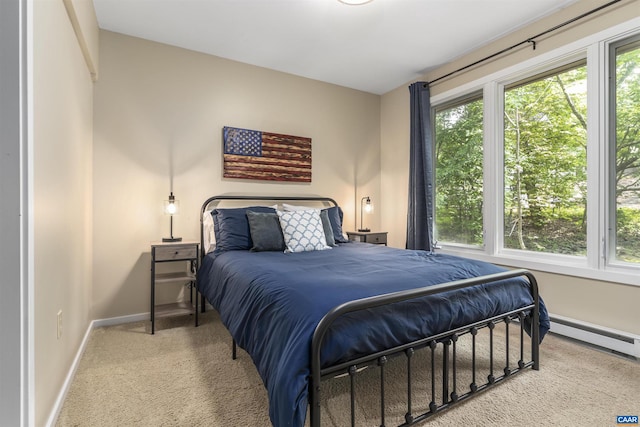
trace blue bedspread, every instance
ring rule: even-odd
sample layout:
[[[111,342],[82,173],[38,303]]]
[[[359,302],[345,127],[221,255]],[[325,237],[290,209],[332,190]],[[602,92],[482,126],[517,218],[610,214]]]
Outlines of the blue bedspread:
[[[220,314],[222,321],[238,344],[251,356],[268,391],[271,421],[276,426],[303,426],[307,407],[311,339],[317,323],[330,309],[344,302],[366,297],[499,272],[505,270],[489,263],[446,255],[357,243],[347,243],[330,250],[298,253],[233,251],[205,256],[198,274],[198,289]],[[337,321],[326,337],[321,356],[322,365],[326,366],[441,332],[531,304],[532,300],[526,280],[517,278],[506,281],[440,294],[425,298],[367,310],[374,313],[350,313]],[[540,307],[540,340],[550,328],[547,312],[541,300]]]

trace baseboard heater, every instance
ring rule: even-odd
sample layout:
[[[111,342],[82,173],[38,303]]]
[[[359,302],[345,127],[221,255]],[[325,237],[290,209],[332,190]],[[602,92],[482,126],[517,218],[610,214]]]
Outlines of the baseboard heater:
[[[550,315],[551,325],[551,332],[591,344],[602,348],[634,357],[640,360],[640,336],[576,320],[557,315]]]

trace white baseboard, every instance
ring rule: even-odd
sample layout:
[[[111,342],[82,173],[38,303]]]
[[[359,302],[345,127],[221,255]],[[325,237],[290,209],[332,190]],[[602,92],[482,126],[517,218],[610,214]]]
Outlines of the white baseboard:
[[[145,312],[147,313],[142,313],[130,315],[116,317],[103,319],[94,320],[92,323],[94,328],[97,327],[109,326],[134,322],[146,320],[150,320],[150,312]]]
[[[94,328],[127,323],[150,319],[150,313],[142,313],[138,314],[104,319],[100,319],[91,321],[85,333],[72,364],[66,377],[62,387],[58,395],[49,417],[46,423],[46,427],[54,427],[56,423],[68,392],[76,373],[80,361],[85,350],[91,332]]]
[[[551,319],[551,332],[624,354],[640,359],[640,336],[626,332],[589,323],[557,315],[550,315]]]
[[[79,363],[84,352],[92,329],[93,329],[93,320],[89,325],[85,333],[75,357],[56,400],[54,406],[46,423],[46,427],[53,427],[55,426],[60,412],[71,384],[75,376]]]

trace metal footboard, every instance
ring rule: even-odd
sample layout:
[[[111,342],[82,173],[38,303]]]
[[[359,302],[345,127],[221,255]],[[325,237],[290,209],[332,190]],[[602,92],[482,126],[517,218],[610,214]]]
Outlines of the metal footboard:
[[[316,328],[312,340],[310,394],[309,398],[311,427],[319,427],[321,423],[321,381],[342,374],[350,375],[351,426],[355,426],[355,379],[362,367],[378,367],[380,375],[380,426],[385,426],[385,367],[390,358],[405,357],[407,377],[406,399],[407,409],[402,426],[410,426],[475,395],[489,388],[516,373],[530,367],[535,370],[539,370],[539,298],[537,281],[529,271],[520,269],[490,275],[352,301],[338,306],[325,315]],[[524,307],[432,336],[326,368],[321,368],[320,353],[325,336],[335,320],[345,314],[402,301],[478,285],[490,283],[516,277],[527,277],[534,303]],[[416,414],[412,407],[413,389],[412,360],[417,351],[431,352],[430,364],[431,392],[427,411]],[[459,375],[457,364],[457,347],[459,339],[467,334],[471,336],[472,353],[471,370],[472,379],[467,392],[457,394]],[[476,364],[476,337],[478,332],[486,328],[489,335],[489,374],[485,381],[479,382]],[[505,358],[501,369],[496,367],[499,362],[494,354],[494,326],[504,323],[506,329]],[[519,328],[519,358],[516,366],[510,366],[510,352],[509,327],[515,321]],[[524,323],[527,316],[531,317],[531,360],[525,361],[524,336]],[[436,350],[439,345],[442,349],[441,377],[443,384],[436,384]],[[436,396],[441,390],[440,399]]]

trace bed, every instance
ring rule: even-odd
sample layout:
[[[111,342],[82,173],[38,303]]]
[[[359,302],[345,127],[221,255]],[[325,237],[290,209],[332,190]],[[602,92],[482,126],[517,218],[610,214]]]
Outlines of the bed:
[[[250,355],[267,389],[269,400],[269,415],[274,426],[303,426],[307,416],[312,427],[320,426],[321,382],[342,375],[351,377],[351,424],[355,426],[353,382],[362,368],[373,366],[380,370],[380,425],[385,425],[384,365],[390,358],[405,357],[407,365],[407,407],[403,425],[413,425],[478,393],[527,368],[539,369],[539,345],[549,328],[548,314],[539,296],[534,276],[526,270],[507,270],[488,263],[438,253],[398,249],[385,246],[346,241],[342,229],[342,211],[333,199],[321,197],[214,196],[205,201],[201,210],[201,236],[202,258],[197,277],[197,292],[213,306],[232,336],[234,359],[237,344]],[[415,413],[412,407],[411,361],[414,353],[423,350],[434,354],[435,348],[443,348],[437,376],[432,362],[432,395],[426,411]],[[465,335],[473,338],[473,380],[466,391],[459,393],[456,348],[458,338]],[[478,382],[475,373],[475,336],[482,329],[488,330],[491,338],[490,372],[485,381]],[[493,330],[497,323],[520,329],[520,342],[512,346],[506,336],[506,356],[494,355]],[[302,224],[313,239],[291,232],[289,220],[298,228],[304,214],[311,218]],[[278,229],[283,240],[275,243],[274,229]],[[299,239],[309,246],[299,252]],[[509,362],[518,351],[517,363]],[[441,377],[441,384],[436,384],[435,376]]]

